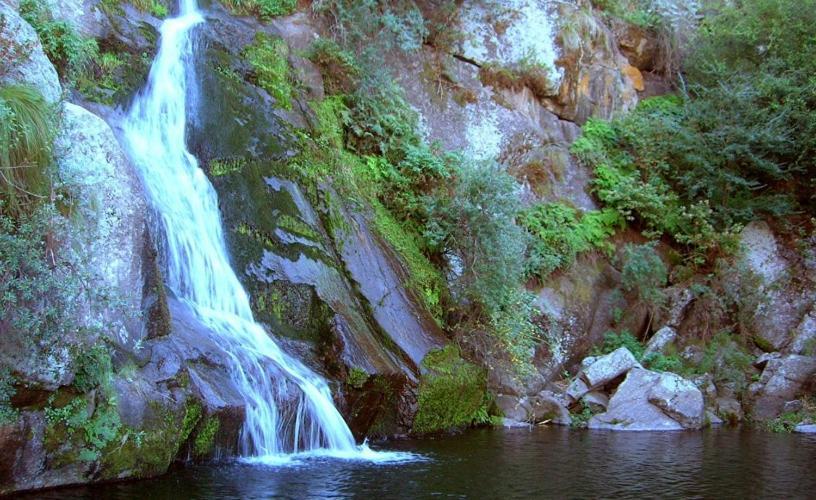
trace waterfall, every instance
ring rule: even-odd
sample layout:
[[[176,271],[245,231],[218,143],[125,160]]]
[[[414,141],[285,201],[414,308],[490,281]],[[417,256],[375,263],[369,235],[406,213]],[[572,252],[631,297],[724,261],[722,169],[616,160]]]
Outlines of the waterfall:
[[[350,430],[333,404],[330,392],[325,382],[301,363],[286,354],[253,318],[248,295],[230,265],[215,190],[185,144],[187,73],[193,62],[192,30],[205,21],[194,0],[180,0],[180,15],[164,21],[160,29],[161,43],[146,86],[135,99],[122,125],[124,141],[139,172],[156,214],[166,253],[165,281],[178,297],[189,305],[203,324],[209,328],[229,357],[231,375],[246,403],[246,419],[241,433],[240,452],[243,457],[273,457],[300,452],[370,458],[378,454],[356,444]]]

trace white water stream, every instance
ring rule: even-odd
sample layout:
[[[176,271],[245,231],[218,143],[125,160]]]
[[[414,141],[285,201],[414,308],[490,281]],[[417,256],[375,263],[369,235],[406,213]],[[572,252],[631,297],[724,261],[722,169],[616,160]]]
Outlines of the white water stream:
[[[194,0],[180,0],[180,14],[162,23],[160,49],[151,69],[147,86],[136,98],[123,124],[125,142],[146,188],[160,224],[160,230],[165,241],[166,282],[176,295],[191,307],[203,324],[207,325],[231,360],[231,375],[246,403],[246,418],[241,437],[240,452],[247,460],[278,463],[290,454],[302,453],[378,460],[395,458],[390,454],[376,453],[356,444],[350,430],[333,404],[330,392],[325,382],[301,363],[284,353],[253,317],[248,296],[230,265],[215,190],[185,144],[187,80],[193,61],[192,30],[205,21]]]

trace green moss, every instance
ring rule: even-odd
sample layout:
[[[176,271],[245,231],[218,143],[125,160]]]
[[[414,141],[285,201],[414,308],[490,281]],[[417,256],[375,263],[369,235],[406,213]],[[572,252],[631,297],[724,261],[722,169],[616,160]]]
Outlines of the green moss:
[[[386,208],[378,202],[373,202],[374,214],[374,225],[378,234],[396,250],[407,267],[409,278],[405,285],[421,299],[427,310],[431,312],[436,321],[441,324],[442,320],[442,297],[447,291],[443,276],[433,265],[422,252],[419,246],[420,237],[407,231],[404,226],[398,223]]]
[[[486,374],[484,370],[462,359],[457,348],[450,345],[442,349],[428,353],[421,365],[428,371],[422,376],[419,390],[418,409],[413,426],[414,432],[423,433],[452,430],[489,420],[487,413]]]
[[[255,82],[275,99],[280,107],[287,110],[292,109],[293,86],[289,73],[289,65],[288,61],[289,47],[283,39],[271,37],[261,32],[257,32],[253,43],[244,49],[243,55],[254,71]]]
[[[201,457],[208,455],[214,448],[216,434],[220,426],[220,420],[215,416],[208,416],[200,427],[194,441],[193,448],[194,453],[198,456]]]

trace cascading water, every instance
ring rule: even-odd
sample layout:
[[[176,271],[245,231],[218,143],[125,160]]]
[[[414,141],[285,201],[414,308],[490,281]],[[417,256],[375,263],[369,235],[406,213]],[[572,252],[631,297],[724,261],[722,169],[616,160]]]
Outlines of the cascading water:
[[[194,27],[205,22],[194,0],[180,0],[180,14],[162,23],[160,49],[151,69],[147,86],[136,98],[123,124],[123,136],[152,202],[165,241],[167,285],[192,308],[200,320],[211,330],[230,357],[232,378],[246,401],[246,420],[242,431],[240,451],[244,457],[268,457],[307,451],[342,456],[373,457],[374,453],[356,444],[348,427],[334,406],[326,383],[299,362],[284,353],[253,318],[248,297],[229,263],[215,190],[185,145],[187,71],[192,63],[193,51],[191,34]]]

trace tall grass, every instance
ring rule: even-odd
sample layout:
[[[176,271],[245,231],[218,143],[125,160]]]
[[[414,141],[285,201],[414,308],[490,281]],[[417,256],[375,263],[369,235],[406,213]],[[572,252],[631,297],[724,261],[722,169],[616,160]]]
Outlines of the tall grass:
[[[38,91],[32,87],[20,85],[0,86],[0,196],[0,212],[14,216],[27,209],[46,197],[50,188],[50,178],[48,170],[51,164],[53,142],[55,126],[55,116],[53,110]]]

